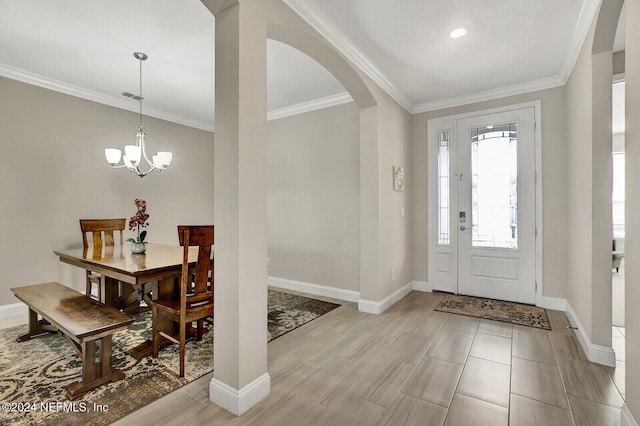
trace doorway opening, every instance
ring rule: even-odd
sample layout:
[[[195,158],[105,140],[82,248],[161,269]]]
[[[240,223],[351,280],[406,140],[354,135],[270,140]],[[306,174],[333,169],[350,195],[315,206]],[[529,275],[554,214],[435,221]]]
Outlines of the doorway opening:
[[[428,124],[429,130],[429,285],[434,290],[532,304],[536,304],[537,294],[538,251],[537,230],[537,144],[536,116],[539,116],[539,102],[431,120]]]
[[[616,355],[616,365],[623,368],[625,360],[625,262],[624,258],[625,248],[625,106],[625,84],[624,79],[619,79],[613,82],[612,91],[612,129],[613,133],[612,142],[613,176],[612,199],[612,227],[613,233],[612,256],[612,346]]]

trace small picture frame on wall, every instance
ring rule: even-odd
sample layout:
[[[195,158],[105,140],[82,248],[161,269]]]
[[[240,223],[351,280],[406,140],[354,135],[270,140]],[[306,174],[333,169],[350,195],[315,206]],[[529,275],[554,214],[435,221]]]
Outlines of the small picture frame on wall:
[[[404,171],[402,167],[394,166],[393,167],[393,186],[394,190],[399,191],[403,191],[404,189],[405,182],[404,175]]]

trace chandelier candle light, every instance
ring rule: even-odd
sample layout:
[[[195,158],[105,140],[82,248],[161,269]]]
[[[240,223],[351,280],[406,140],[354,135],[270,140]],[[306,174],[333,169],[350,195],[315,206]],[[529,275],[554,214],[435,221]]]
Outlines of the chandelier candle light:
[[[128,93],[123,93],[123,95],[139,99],[139,127],[136,136],[136,145],[127,145],[124,147],[125,153],[123,157],[120,149],[108,148],[105,149],[105,158],[112,168],[121,168],[126,167],[133,173],[142,178],[152,171],[160,172],[168,168],[172,160],[172,152],[159,152],[153,156],[151,161],[147,156],[145,145],[145,134],[143,130],[142,119],[142,62],[146,60],[148,56],[141,52],[134,52],[134,57],[139,60],[140,65],[139,80],[139,94],[137,97]],[[144,171],[140,168],[140,163],[143,158],[149,168]],[[124,164],[119,164],[121,156]]]

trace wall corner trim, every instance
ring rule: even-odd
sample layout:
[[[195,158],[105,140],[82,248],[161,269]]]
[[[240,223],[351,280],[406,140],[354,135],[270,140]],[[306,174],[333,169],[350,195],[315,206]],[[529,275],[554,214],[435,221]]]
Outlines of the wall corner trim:
[[[264,398],[270,393],[270,377],[267,372],[239,390],[238,390],[213,377],[210,382],[209,390],[210,400],[226,410],[237,416],[241,415]]]
[[[610,347],[593,344],[590,339],[568,301],[566,303],[566,313],[571,326],[576,328],[576,335],[589,361],[611,367],[616,367],[615,351]]]
[[[542,296],[537,305],[542,308],[555,310],[559,310],[565,312],[567,311],[567,303],[566,299],[550,297]]]
[[[432,292],[433,290],[429,283],[425,281],[418,281],[414,280],[413,282],[412,280],[412,289],[416,291],[427,292]]]
[[[373,314],[380,314],[407,295],[413,288],[413,282],[409,282],[391,294],[380,301],[374,301],[362,299],[358,300],[358,311]]]
[[[638,424],[635,420],[626,404],[623,404],[622,408],[621,409],[621,415],[620,422],[621,426],[638,426]]]

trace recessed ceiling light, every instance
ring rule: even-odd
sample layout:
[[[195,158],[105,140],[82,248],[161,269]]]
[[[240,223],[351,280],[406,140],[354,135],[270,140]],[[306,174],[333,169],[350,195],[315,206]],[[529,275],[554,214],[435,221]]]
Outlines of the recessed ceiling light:
[[[454,30],[450,33],[450,37],[453,38],[459,38],[463,36],[467,33],[467,30],[464,28],[459,28]]]

